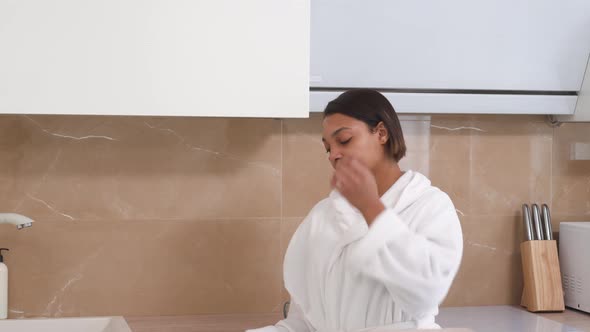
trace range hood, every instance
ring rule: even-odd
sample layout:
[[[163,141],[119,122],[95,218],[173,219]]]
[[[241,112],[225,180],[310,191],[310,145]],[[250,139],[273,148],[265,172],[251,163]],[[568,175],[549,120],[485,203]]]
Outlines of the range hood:
[[[469,113],[492,114],[573,114],[575,109],[590,51],[590,0],[495,0],[473,1],[469,0],[423,1],[397,0],[313,0],[311,6],[311,36],[310,111],[321,111],[329,101],[346,89],[363,87],[378,89],[389,99],[399,113]]]

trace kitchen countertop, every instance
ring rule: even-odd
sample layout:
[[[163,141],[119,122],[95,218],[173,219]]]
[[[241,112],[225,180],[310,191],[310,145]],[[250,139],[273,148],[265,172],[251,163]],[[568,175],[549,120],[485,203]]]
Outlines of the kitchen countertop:
[[[469,328],[476,332],[531,332],[535,331],[552,332],[565,332],[590,331],[590,314],[568,309],[564,312],[558,313],[551,313],[533,314],[518,306],[480,306],[476,307],[463,307],[441,308],[437,321],[442,327],[464,327]],[[282,318],[280,313],[272,313],[270,314],[221,314],[209,315],[125,317],[133,332],[242,332],[246,329],[260,327],[273,324]]]
[[[466,327],[471,329],[476,332],[534,332],[538,331],[547,332],[569,332],[590,331],[590,314],[567,309],[563,312],[537,314],[528,312],[524,308],[517,306],[480,306],[476,307],[461,307],[441,308],[440,313],[436,319],[437,323],[444,327]]]
[[[585,331],[590,331],[590,313],[581,312],[581,311],[567,309],[564,313],[546,313],[540,314],[538,315],[576,328]]]
[[[202,315],[176,316],[157,316],[135,317],[125,317],[129,326],[133,332],[235,332],[242,332],[248,329],[270,325],[275,323],[283,317],[280,313],[274,313],[270,314],[224,314]]]

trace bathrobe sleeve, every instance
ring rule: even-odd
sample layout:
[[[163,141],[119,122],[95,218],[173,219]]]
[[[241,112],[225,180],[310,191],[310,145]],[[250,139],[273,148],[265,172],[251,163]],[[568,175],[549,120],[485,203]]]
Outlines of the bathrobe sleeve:
[[[444,193],[438,190],[426,194],[413,204],[420,204],[411,208],[418,212],[412,220],[404,220],[394,208],[386,208],[371,224],[365,236],[350,245],[350,269],[383,283],[394,300],[407,313],[417,318],[438,312],[438,306],[444,299],[458,270],[462,256],[463,244],[460,222],[450,198]]]
[[[292,300],[289,306],[289,311],[286,319],[280,321],[275,325],[252,330],[248,330],[245,332],[312,332],[316,331],[312,326],[305,318],[301,309],[299,305]]]

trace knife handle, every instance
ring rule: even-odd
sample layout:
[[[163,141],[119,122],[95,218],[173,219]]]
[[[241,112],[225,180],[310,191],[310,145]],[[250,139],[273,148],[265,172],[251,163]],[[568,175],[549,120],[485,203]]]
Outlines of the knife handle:
[[[532,215],[534,231],[535,240],[544,240],[544,239],[541,226],[540,213],[538,205],[535,203],[536,204],[532,204]]]
[[[523,225],[525,236],[525,241],[529,241],[533,240],[533,234],[531,221],[531,217],[530,210],[527,204],[523,204],[522,206],[523,220]]]
[[[547,240],[552,240],[552,226],[550,213],[547,204],[543,204],[542,207],[542,213],[543,223],[545,238]]]

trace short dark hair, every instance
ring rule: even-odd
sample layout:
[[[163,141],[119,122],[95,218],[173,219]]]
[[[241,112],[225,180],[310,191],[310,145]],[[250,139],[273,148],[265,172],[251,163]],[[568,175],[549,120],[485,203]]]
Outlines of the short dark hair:
[[[368,89],[352,89],[343,93],[329,103],[324,110],[324,118],[333,114],[339,113],[356,119],[365,122],[371,131],[375,129],[378,124],[382,121],[389,134],[386,154],[398,163],[406,155],[406,147],[401,126],[397,115],[393,107],[386,97],[376,90]]]

